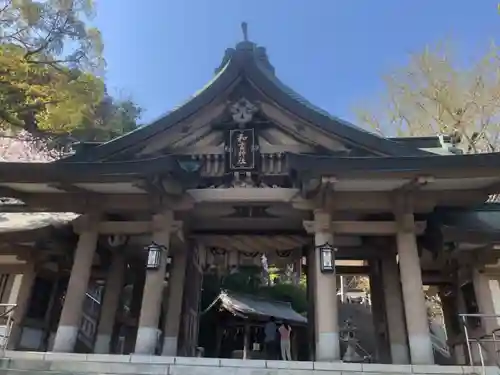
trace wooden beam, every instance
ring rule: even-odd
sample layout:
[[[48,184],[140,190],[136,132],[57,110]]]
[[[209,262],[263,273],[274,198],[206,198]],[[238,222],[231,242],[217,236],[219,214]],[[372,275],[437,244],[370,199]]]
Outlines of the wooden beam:
[[[31,196],[32,194],[24,192],[24,191],[17,190],[10,187],[4,186],[0,186],[0,196],[8,198],[17,198],[15,199],[23,200],[23,198]]]
[[[135,235],[150,234],[154,231],[153,221],[102,221],[97,224],[97,230],[99,234],[110,235]],[[79,218],[73,222],[74,229],[75,233],[81,233],[85,228],[85,223]],[[172,233],[182,230],[182,222],[176,220],[171,227]]]
[[[0,207],[0,211],[3,213],[12,213],[29,212],[33,212],[30,208],[30,207],[22,203],[17,204],[17,203],[13,204],[1,204]],[[45,212],[41,210],[39,211],[35,211],[38,212]]]
[[[440,272],[438,271],[428,271],[422,270],[422,281],[424,285],[437,285],[448,284],[452,282],[451,278],[448,276],[444,275]]]
[[[12,263],[10,264],[0,264],[0,274],[23,274],[29,269],[27,264],[23,263]]]
[[[339,265],[335,266],[335,272],[336,274],[345,275],[368,275],[369,273],[370,267],[368,266],[337,266]]]
[[[392,212],[394,205],[394,191],[382,192],[337,192],[333,191],[328,206],[324,208],[330,211],[381,212]],[[474,206],[482,203],[487,199],[488,195],[484,190],[465,190],[433,191],[419,190],[412,192],[413,200],[413,211],[417,213],[423,213],[432,211],[435,207],[440,205],[447,206],[461,206],[459,207]],[[318,208],[317,202],[311,199],[305,199],[298,195],[292,198],[290,202],[294,208],[304,210],[313,210]]]
[[[277,236],[273,238],[272,239],[272,240],[279,244],[279,248],[282,249],[291,249],[298,246],[302,246],[308,243],[308,242],[312,242],[312,240],[314,239],[301,236]]]
[[[18,206],[16,210],[5,208],[11,212],[67,212],[84,213],[90,211],[115,211],[119,212],[142,211],[153,213],[158,212],[167,207],[176,210],[187,210],[193,207],[193,201],[189,196],[173,197],[163,197],[145,194],[112,194],[86,193],[26,193],[10,189],[6,192],[0,187],[0,195],[22,200],[25,204],[24,206]]]
[[[410,181],[402,186],[394,190],[396,192],[414,192],[435,181],[434,177],[430,176],[419,176],[414,178]]]
[[[0,255],[14,255],[19,257],[20,258],[24,259],[28,259],[33,256],[36,252],[35,248],[31,246],[16,244],[2,244],[0,247]]]
[[[354,247],[338,247],[335,258],[339,260],[363,260],[383,257],[387,255],[387,253],[393,251],[389,248],[376,248],[372,246],[358,246]]]
[[[150,221],[135,221],[113,222],[103,222],[99,223],[98,228],[98,232],[101,234],[108,234],[110,235],[115,234],[119,234],[136,235],[152,233],[153,229],[153,223]]]
[[[54,184],[49,184],[50,187],[69,193],[80,193],[85,194],[92,193],[92,192],[74,185],[67,183],[52,183]]]
[[[390,235],[398,233],[398,227],[396,221],[333,221],[331,225],[333,234],[334,233],[353,235]],[[421,234],[425,231],[426,223],[421,221],[415,223],[414,233]],[[304,221],[304,227],[309,234],[314,233],[314,221]]]
[[[272,188],[268,189],[260,188],[216,188],[212,189],[191,189],[186,192],[197,203],[236,203],[245,202],[246,204],[255,203],[265,203],[290,202],[293,198],[299,194],[299,190],[291,188]]]
[[[211,202],[220,203],[242,203],[248,204],[255,203],[290,203],[294,208],[302,210],[312,210],[317,208],[317,202],[300,197],[298,189],[254,189],[250,188],[234,189],[206,189],[192,190],[182,196],[172,197],[163,197],[147,194],[106,194],[78,192],[46,193],[28,193],[9,188],[0,187],[0,196],[15,198],[23,201],[26,205],[13,208],[6,205],[4,209],[10,212],[70,212],[83,213],[90,210],[95,210],[124,212],[137,211],[155,212],[162,207],[169,207],[177,211],[193,209],[195,203]],[[334,192],[331,201],[332,206],[326,208],[337,211],[374,212],[391,212],[393,208],[393,192]],[[436,205],[457,206],[465,207],[476,205],[484,202],[488,195],[486,191],[458,190],[452,191],[419,191],[414,194],[414,212],[430,212]]]
[[[57,230],[52,226],[48,225],[40,228],[33,229],[17,230],[6,232],[0,232],[0,241],[14,243],[35,241],[42,238],[47,238],[54,234]]]

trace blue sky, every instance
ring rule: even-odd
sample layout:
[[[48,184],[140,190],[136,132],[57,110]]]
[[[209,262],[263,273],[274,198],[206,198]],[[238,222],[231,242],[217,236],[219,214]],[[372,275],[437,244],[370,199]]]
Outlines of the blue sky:
[[[225,49],[233,46],[242,39],[240,25],[242,21],[248,22],[250,40],[266,47],[279,78],[308,99],[336,116],[349,120],[355,120],[353,109],[381,92],[383,88],[381,77],[393,68],[404,64],[410,53],[422,50],[426,45],[448,40],[459,53],[462,61],[469,61],[485,50],[493,39],[500,39],[500,15],[497,10],[497,1],[487,0],[227,0],[98,0],[96,24],[102,30],[105,46],[105,57],[108,64],[106,79],[112,92],[131,97],[146,110],[142,120],[148,122],[162,115],[205,85],[221,61]]]

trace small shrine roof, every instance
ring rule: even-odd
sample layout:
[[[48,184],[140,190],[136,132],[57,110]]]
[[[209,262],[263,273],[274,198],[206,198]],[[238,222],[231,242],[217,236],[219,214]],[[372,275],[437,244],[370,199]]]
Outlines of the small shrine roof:
[[[249,319],[253,319],[265,321],[272,317],[276,318],[278,320],[285,320],[290,323],[307,324],[307,318],[294,311],[290,303],[262,298],[262,297],[236,293],[223,290],[214,302],[219,301],[224,309],[233,314],[242,318]]]

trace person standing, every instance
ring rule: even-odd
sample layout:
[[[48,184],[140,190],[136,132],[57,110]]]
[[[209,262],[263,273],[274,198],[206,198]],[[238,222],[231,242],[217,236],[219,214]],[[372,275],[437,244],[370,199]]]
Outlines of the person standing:
[[[274,317],[270,317],[269,321],[266,324],[264,328],[264,347],[267,360],[272,360],[276,359],[276,350],[277,328]]]
[[[291,328],[289,324],[285,321],[284,321],[279,328],[281,353],[282,359],[282,360],[289,361],[291,360],[291,348],[290,337],[292,329]]]

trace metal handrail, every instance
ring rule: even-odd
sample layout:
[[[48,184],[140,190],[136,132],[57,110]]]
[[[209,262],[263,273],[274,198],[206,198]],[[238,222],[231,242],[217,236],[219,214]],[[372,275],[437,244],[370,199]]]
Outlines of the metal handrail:
[[[474,338],[470,341],[477,343],[480,359],[481,369],[482,375],[486,375],[486,371],[485,364],[484,360],[483,349],[486,350],[486,348],[484,348],[481,342],[477,339]],[[469,350],[469,358],[471,362],[471,365],[473,365],[472,358],[472,352],[470,351]],[[469,349],[470,350],[470,345],[469,341],[468,343]]]
[[[0,339],[3,338],[3,340],[0,340],[0,350],[4,351],[7,348],[14,321],[13,313],[17,307],[17,304],[0,303],[0,309],[3,308],[6,310],[0,313],[0,318],[6,317],[7,319],[5,326],[5,331],[0,335]]]
[[[356,348],[361,350],[364,356],[363,357],[364,360],[368,360],[371,364],[372,360],[372,356],[368,351],[363,348],[359,342],[356,343]]]
[[[489,353],[496,365],[500,368],[500,364],[498,360],[500,337],[500,328],[495,329],[490,333],[485,334],[478,338],[472,337],[470,336],[467,322],[467,318],[500,319],[500,315],[496,314],[482,314],[479,313],[475,314],[458,314],[458,315],[462,322],[465,339],[465,343],[467,348],[467,352],[469,359],[469,363],[474,367],[474,363],[471,344],[476,344],[478,348],[480,362],[482,369],[482,374],[485,375],[485,367],[484,352]],[[493,343],[494,349],[494,353],[492,353],[488,347],[484,345],[486,343]]]
[[[86,296],[88,298],[99,305],[101,304],[101,301],[100,301],[94,297],[89,293],[87,291]]]

